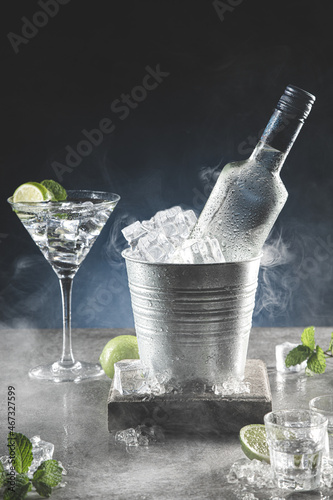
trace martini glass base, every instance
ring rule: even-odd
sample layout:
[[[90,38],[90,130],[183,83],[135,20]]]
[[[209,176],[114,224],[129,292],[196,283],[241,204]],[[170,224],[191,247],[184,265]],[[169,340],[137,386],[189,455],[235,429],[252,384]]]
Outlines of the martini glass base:
[[[102,376],[104,372],[100,365],[84,362],[77,361],[73,364],[65,365],[58,361],[51,364],[45,365],[40,365],[34,368],[29,371],[29,376],[35,379],[52,381],[56,383],[65,382],[81,382],[82,380],[93,379]]]

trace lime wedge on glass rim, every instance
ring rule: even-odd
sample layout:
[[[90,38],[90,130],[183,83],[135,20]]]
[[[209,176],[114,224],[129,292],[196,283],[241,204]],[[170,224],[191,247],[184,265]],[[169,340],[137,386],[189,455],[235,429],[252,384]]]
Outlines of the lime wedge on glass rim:
[[[13,195],[13,203],[26,202],[35,202],[50,201],[54,200],[54,197],[50,191],[46,187],[39,183],[35,182],[28,182],[19,186],[15,191]]]
[[[261,424],[251,424],[241,428],[239,436],[242,450],[247,457],[251,459],[255,459],[269,463],[270,463],[269,447],[268,446],[266,435],[265,425]]]
[[[114,375],[114,363],[115,363],[124,359],[139,359],[139,353],[137,340],[136,336],[132,335],[120,335],[110,340],[105,346],[99,358],[99,361],[105,373],[108,377],[112,379]]]

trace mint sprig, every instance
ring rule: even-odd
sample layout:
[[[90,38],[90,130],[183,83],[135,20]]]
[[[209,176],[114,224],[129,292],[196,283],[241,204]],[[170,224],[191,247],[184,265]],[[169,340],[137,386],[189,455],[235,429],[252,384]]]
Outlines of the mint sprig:
[[[62,467],[58,464],[57,460],[47,460],[41,463],[33,475],[32,481],[27,474],[33,459],[32,450],[32,443],[27,437],[20,433],[10,432],[8,435],[7,444],[11,460],[12,468],[10,475],[5,469],[0,461],[0,488],[6,486],[3,495],[4,500],[23,500],[34,485],[34,487],[39,495],[45,497],[50,497],[53,487],[57,486],[60,482],[62,477]]]
[[[326,359],[333,356],[333,332],[331,336],[330,344],[326,352],[320,346],[315,344],[315,327],[311,326],[307,328],[305,328],[301,336],[301,341],[302,343],[290,351],[287,356],[285,361],[286,367],[288,367],[302,363],[303,361],[307,361],[307,365],[306,374],[320,374],[325,372],[326,368]]]

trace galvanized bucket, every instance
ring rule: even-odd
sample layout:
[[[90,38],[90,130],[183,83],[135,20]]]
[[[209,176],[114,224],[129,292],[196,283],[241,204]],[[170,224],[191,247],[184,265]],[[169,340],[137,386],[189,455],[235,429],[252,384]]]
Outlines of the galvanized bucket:
[[[258,274],[260,263],[260,257],[248,261],[216,264],[171,264],[143,262],[131,259],[124,250],[123,254],[126,264],[140,358],[152,373],[164,375],[182,385],[192,382],[199,382],[209,385],[220,384],[232,377],[241,380],[244,376],[249,336],[251,328]]]

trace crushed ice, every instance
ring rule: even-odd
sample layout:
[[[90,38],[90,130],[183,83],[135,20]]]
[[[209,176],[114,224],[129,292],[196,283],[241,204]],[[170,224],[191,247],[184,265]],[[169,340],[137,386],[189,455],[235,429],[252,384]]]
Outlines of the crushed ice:
[[[213,390],[216,395],[229,396],[237,394],[241,394],[250,393],[250,384],[251,383],[232,378],[230,378],[221,384],[216,384],[213,386]]]
[[[240,484],[243,486],[252,486],[259,489],[264,488],[275,488],[276,486],[274,479],[272,470],[269,464],[256,460],[250,460],[246,458],[242,458],[234,463],[231,468],[227,477],[228,482],[232,484]]]
[[[221,384],[215,384],[212,387],[198,381],[185,385],[180,386],[176,381],[170,379],[170,373],[166,372],[154,375],[147,370],[139,359],[124,359],[114,364],[114,370],[113,387],[122,395],[129,395],[134,394],[152,396],[159,396],[171,393],[178,393],[193,392],[198,393],[213,392],[217,395],[228,396],[238,395],[250,393],[250,383],[238,379],[230,378]]]
[[[117,431],[115,435],[115,442],[124,444],[127,447],[137,447],[141,446],[146,447],[151,443],[158,443],[164,441],[164,434],[162,428],[156,425],[150,426],[144,425],[140,425],[135,428],[130,428],[123,430]]]

